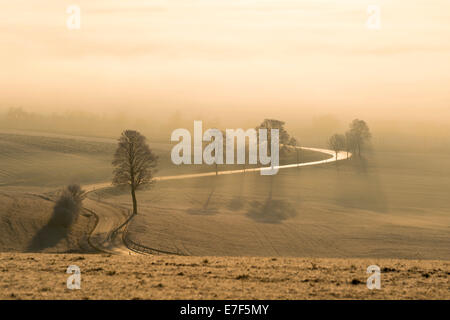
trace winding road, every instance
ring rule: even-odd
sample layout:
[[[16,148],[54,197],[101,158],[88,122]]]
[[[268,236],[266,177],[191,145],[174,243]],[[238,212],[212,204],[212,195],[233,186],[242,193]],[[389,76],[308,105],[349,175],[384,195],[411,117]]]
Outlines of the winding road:
[[[136,254],[136,250],[131,250],[124,244],[121,232],[113,232],[127,220],[127,210],[89,197],[84,200],[84,207],[90,214],[95,216],[95,223],[93,228],[89,234],[89,242],[92,247],[99,251],[111,253],[126,254]],[[313,151],[323,153],[331,156],[324,160],[275,166],[274,169],[282,169],[311,166],[329,163],[347,159],[351,157],[351,153],[341,151],[336,154],[333,150],[319,148],[305,147],[296,147],[300,149]],[[99,142],[116,143],[117,139],[79,136],[52,133],[48,133],[8,129],[0,129],[0,133],[9,134],[14,134],[60,138],[65,138]],[[228,170],[224,171],[177,175],[163,176],[155,177],[154,181],[160,181],[198,178],[218,175],[237,174],[247,172],[254,172],[271,169],[268,167],[260,167],[258,168],[251,168],[235,170]],[[86,185],[83,187],[87,193],[113,186],[109,182]],[[167,144],[161,143],[152,143],[151,146],[163,148],[167,147]]]
[[[96,249],[105,252],[130,255],[137,254],[138,250],[131,250],[123,243],[122,230],[115,231],[127,218],[123,210],[104,203],[87,198],[84,205],[90,212],[96,216],[97,222],[89,237],[92,244]],[[283,169],[310,166],[324,164],[344,160],[350,158],[353,154],[341,151],[336,154],[333,150],[319,148],[305,147],[296,147],[300,149],[323,153],[331,156],[330,158],[323,160],[301,163],[297,163],[285,165],[275,166],[274,169]],[[215,171],[203,173],[188,174],[180,175],[163,176],[155,177],[154,181],[161,181],[205,177],[218,175],[237,174],[247,172],[254,172],[271,169],[268,167],[252,168],[235,170]],[[82,188],[88,193],[105,188],[112,187],[111,183],[100,183],[87,185]]]

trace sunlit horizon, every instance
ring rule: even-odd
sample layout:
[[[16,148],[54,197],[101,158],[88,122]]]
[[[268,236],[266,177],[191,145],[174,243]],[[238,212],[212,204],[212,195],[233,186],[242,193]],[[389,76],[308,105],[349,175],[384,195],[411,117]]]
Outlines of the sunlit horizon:
[[[411,118],[441,120],[448,117],[450,69],[450,3],[441,0],[439,5],[425,1],[376,1],[381,7],[382,29],[374,31],[366,28],[368,1],[166,1],[77,1],[81,9],[81,30],[66,29],[66,3],[39,0],[39,7],[31,5],[29,1],[16,1],[3,4],[0,14],[0,40],[4,49],[0,52],[2,93],[0,108],[21,106],[33,112],[77,109],[96,112],[134,110],[139,113],[164,112],[168,110],[196,110],[200,114],[213,110],[226,117],[238,110],[243,113],[261,112],[267,114],[292,115],[299,111],[303,114],[348,112],[375,117],[382,112],[390,112],[389,117],[401,118],[406,111]]]

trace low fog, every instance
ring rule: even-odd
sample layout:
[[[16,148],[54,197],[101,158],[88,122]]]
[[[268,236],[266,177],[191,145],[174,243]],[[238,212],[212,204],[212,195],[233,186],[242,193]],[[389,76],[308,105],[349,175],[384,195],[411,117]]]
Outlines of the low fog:
[[[329,135],[345,130],[352,119],[358,118],[366,120],[373,133],[373,145],[382,149],[402,149],[420,152],[449,151],[450,61],[450,3],[445,0],[430,2],[425,0],[399,1],[376,1],[381,7],[381,30],[367,30],[367,7],[372,1],[242,1],[233,0],[205,1],[131,1],[81,0],[77,2],[81,9],[81,30],[69,30],[66,26],[66,2],[42,0],[37,7],[28,1],[15,1],[2,4],[0,12],[1,74],[0,126],[2,130],[20,129],[106,137],[115,137],[125,128],[139,129],[153,140],[169,142],[171,130],[181,127],[192,128],[193,120],[203,120],[204,127],[235,128],[256,127],[265,117],[285,120],[287,129],[305,145],[324,145]]]

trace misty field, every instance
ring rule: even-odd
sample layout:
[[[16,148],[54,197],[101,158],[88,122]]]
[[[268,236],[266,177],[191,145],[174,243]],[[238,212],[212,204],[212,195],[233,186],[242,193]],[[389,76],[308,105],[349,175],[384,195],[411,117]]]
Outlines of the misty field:
[[[222,0],[210,1],[125,1],[93,0],[76,2],[41,0],[34,7],[27,1],[2,1],[0,12],[1,71],[0,130],[0,299],[450,299],[450,9],[450,0],[372,1],[265,0],[261,1]],[[82,289],[72,291],[65,288],[69,264],[81,267]],[[381,268],[381,291],[366,288],[367,267],[375,265]]]
[[[187,256],[155,255],[136,255],[123,244],[120,237],[111,238],[111,231],[125,220],[131,209],[129,190],[114,187],[94,189],[84,201],[84,208],[69,229],[52,224],[58,192],[64,185],[75,181],[85,185],[111,181],[111,156],[114,140],[99,141],[86,138],[45,137],[3,134],[1,138],[0,223],[1,297],[13,299],[146,299],[150,298],[173,299],[241,299],[320,299],[324,298],[361,299],[407,298],[412,299],[448,299],[450,224],[448,197],[450,189],[450,156],[441,154],[373,152],[364,157],[317,166],[280,170],[276,176],[263,176],[252,173],[161,181],[138,192],[139,212],[127,229],[127,237],[135,242],[154,249],[181,254]],[[179,167],[170,164],[170,144],[154,144],[161,161],[157,176],[213,171],[213,166]],[[65,288],[65,270],[70,263],[82,268],[82,290],[70,291]],[[366,267],[374,263],[382,269],[382,291],[371,291],[366,288]],[[324,159],[327,155],[302,150],[301,160],[305,162]]]
[[[156,182],[154,186],[138,192],[139,212],[127,230],[131,240],[155,249],[191,255],[334,257],[365,257],[449,260],[450,254],[450,220],[447,195],[450,191],[450,155],[379,152],[367,154],[363,159],[355,157],[347,161],[303,168],[284,169],[274,176],[262,176],[257,173],[250,173]],[[87,183],[108,182],[111,176],[111,155],[114,149],[113,139],[105,141],[91,138],[44,137],[2,133],[0,141],[3,150],[0,157],[2,171],[0,191],[2,195],[2,229],[8,234],[29,239],[50,218],[52,202],[63,185],[73,182]],[[108,231],[123,222],[131,207],[129,192],[118,188],[106,188],[91,193],[84,206],[103,218],[92,239],[106,238]],[[170,163],[170,144],[155,144],[160,161],[158,175],[172,175],[197,172],[214,171],[213,166],[176,166]],[[2,250],[22,251],[26,241],[14,241],[6,236],[2,240]],[[305,162],[325,158],[323,154],[301,150],[301,160]],[[82,230],[93,223],[86,210],[74,226]],[[60,248],[45,248],[49,252],[80,251],[80,246],[65,245]],[[219,170],[240,168],[240,166],[221,166]],[[288,163],[294,159],[283,159]]]
[[[129,229],[131,238],[138,242],[157,249],[193,255],[285,256],[310,257],[364,257],[450,260],[450,218],[448,204],[448,195],[450,191],[449,156],[429,154],[385,153],[380,152],[369,156],[364,160],[357,159],[313,167],[281,170],[276,176],[261,176],[257,173],[159,182],[152,189],[138,193],[140,201],[140,214],[133,220]],[[128,193],[111,193],[105,190],[102,194],[103,200],[124,207],[130,207]]]
[[[111,171],[110,160],[110,155],[114,150],[114,144],[74,139],[64,139],[60,138],[0,133],[0,186],[15,186],[57,187],[70,183],[88,183],[108,179]]]

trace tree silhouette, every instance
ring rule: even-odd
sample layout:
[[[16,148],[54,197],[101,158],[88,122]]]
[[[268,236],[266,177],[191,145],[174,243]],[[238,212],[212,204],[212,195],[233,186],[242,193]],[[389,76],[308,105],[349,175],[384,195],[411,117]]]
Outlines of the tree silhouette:
[[[295,149],[296,155],[296,162],[299,167],[300,161],[300,145],[298,141],[295,137],[291,137],[288,144]]]
[[[347,154],[347,160],[349,157],[349,152],[354,152],[356,148],[355,138],[354,138],[353,134],[349,131],[348,130],[345,134],[345,150]]]
[[[350,137],[356,151],[357,150],[358,151],[358,155],[361,156],[361,151],[366,142],[370,140],[371,136],[371,134],[368,126],[365,121],[357,119],[354,119],[350,125],[350,128],[348,132],[349,137]]]
[[[338,152],[344,150],[345,148],[346,143],[346,139],[344,135],[340,134],[333,134],[335,135],[331,136],[328,142],[328,145],[334,152],[335,150],[336,158],[337,159]]]
[[[137,215],[137,208],[136,191],[140,186],[151,183],[152,181],[154,169],[157,164],[157,157],[151,150],[146,142],[146,138],[137,131],[129,130],[122,131],[122,134],[118,141],[118,145],[112,163],[115,168],[114,170],[113,185],[129,185],[130,187],[133,204],[133,215]]]
[[[286,122],[274,119],[265,119],[260,125],[256,127],[257,133],[259,129],[267,129],[267,147],[268,145],[267,151],[270,155],[270,150],[269,146],[271,145],[271,129],[278,129],[279,131],[280,154],[284,155],[288,153],[290,149],[291,142],[295,142],[291,138],[289,134],[284,127],[285,123]]]

